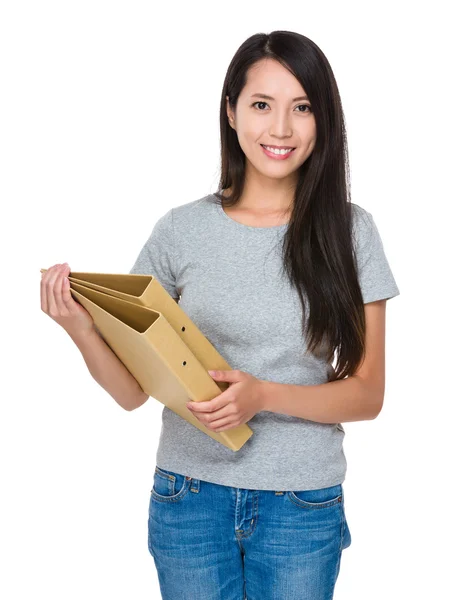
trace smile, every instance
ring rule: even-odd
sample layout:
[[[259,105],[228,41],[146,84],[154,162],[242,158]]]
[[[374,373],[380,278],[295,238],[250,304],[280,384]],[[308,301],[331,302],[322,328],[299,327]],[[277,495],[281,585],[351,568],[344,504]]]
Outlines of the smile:
[[[294,152],[295,148],[285,149],[272,148],[268,146],[261,145],[263,150],[266,155],[272,158],[281,160],[287,158]]]

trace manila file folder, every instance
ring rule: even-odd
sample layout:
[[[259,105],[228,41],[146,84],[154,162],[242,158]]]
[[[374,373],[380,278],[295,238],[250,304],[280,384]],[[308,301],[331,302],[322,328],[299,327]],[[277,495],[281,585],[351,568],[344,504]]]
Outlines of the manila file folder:
[[[228,388],[228,382],[215,382],[206,371],[211,370],[231,370],[230,366],[157,279],[150,275],[82,272],[70,272],[69,277],[71,294],[90,314],[103,339],[136,379],[145,393],[159,401],[195,427],[233,451],[238,451],[254,433],[246,423],[222,432],[215,432],[205,427],[188,409],[185,405],[189,398],[193,401],[210,400]]]

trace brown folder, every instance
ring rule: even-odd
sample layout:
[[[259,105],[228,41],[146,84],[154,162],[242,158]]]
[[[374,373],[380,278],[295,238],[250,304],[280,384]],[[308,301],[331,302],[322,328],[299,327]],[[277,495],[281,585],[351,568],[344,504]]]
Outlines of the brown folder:
[[[69,276],[71,294],[89,313],[105,341],[136,379],[145,393],[153,397],[204,433],[233,451],[238,451],[254,432],[247,424],[217,433],[206,428],[185,406],[189,398],[196,402],[212,399],[229,387],[228,382],[215,382],[206,371],[211,370],[232,370],[229,365],[157,279],[150,275],[71,272]]]

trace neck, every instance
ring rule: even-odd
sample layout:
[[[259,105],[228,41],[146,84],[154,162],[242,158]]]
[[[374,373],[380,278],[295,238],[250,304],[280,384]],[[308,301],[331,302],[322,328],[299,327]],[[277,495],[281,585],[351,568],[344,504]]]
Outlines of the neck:
[[[268,178],[257,173],[253,176],[246,174],[244,189],[241,197],[239,201],[236,205],[236,209],[261,215],[285,215],[291,212],[294,200],[296,185],[296,179],[286,178],[280,180]],[[231,190],[227,189],[223,194],[228,197]]]

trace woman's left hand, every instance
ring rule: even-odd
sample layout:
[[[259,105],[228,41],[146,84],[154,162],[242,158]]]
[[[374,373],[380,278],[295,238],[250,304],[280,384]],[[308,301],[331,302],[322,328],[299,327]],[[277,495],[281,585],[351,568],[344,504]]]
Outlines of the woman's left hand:
[[[247,422],[257,413],[263,410],[263,394],[265,381],[258,379],[250,374],[239,370],[225,370],[221,371],[207,371],[215,381],[230,382],[230,386],[216,397],[206,401],[194,402],[188,402],[187,406],[203,425],[216,432],[224,431],[238,426]]]

